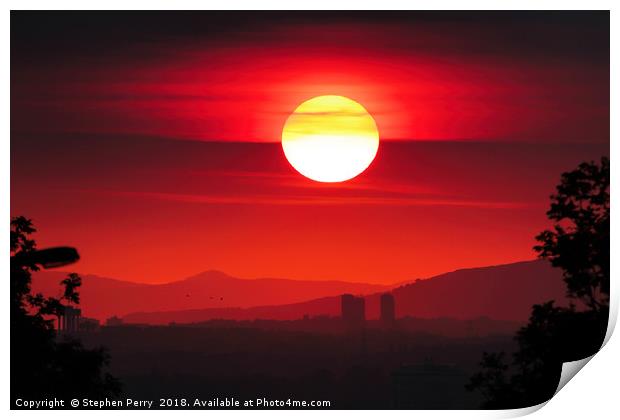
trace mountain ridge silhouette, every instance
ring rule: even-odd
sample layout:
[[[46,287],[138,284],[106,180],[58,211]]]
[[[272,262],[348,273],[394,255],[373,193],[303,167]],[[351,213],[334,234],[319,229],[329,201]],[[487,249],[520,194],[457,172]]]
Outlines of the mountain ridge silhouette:
[[[217,270],[208,270],[180,280],[157,284],[148,284],[108,278],[91,274],[82,275],[83,284],[81,288],[81,305],[84,315],[102,320],[114,315],[121,316],[138,311],[165,311],[187,309],[202,309],[209,306],[221,308],[226,306],[249,307],[264,305],[278,305],[305,301],[327,296],[345,293],[364,294],[391,289],[392,286],[330,280],[294,280],[274,278],[264,278],[246,279],[238,278]],[[60,290],[59,282],[68,274],[60,271],[42,271],[34,274],[32,286],[34,292],[40,292],[46,295],[57,295]]]
[[[198,322],[215,318],[246,319],[298,319],[305,315],[314,316],[323,315],[338,316],[340,312],[340,294],[351,293],[366,296],[366,318],[371,319],[377,318],[379,313],[379,295],[391,290],[396,299],[397,315],[425,318],[442,318],[469,319],[484,317],[501,320],[520,321],[527,319],[532,305],[553,299],[561,303],[566,302],[560,271],[553,268],[545,261],[535,260],[483,267],[460,269],[428,278],[415,280],[395,285],[378,285],[332,281],[310,281],[266,278],[240,279],[216,270],[209,270],[179,281],[153,285],[128,282],[89,275],[83,276],[82,306],[84,315],[102,320],[113,315],[122,316],[127,322],[165,324],[171,322]],[[48,272],[46,279],[37,272],[32,286],[37,291],[48,292],[58,288],[57,281],[65,275],[60,272]]]

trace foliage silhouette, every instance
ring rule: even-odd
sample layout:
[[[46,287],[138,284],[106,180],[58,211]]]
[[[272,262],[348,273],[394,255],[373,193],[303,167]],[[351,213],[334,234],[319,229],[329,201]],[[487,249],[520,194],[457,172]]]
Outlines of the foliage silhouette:
[[[54,329],[54,317],[58,318],[63,312],[66,304],[79,304],[78,287],[82,284],[78,274],[72,273],[60,284],[64,286],[64,292],[59,298],[46,297],[39,293],[35,294],[31,293],[31,273],[40,269],[44,264],[39,257],[43,255],[45,262],[54,262],[49,259],[50,253],[42,253],[36,249],[36,242],[30,237],[36,230],[29,219],[20,216],[11,219],[11,265],[10,282],[11,306],[10,310],[11,358],[11,398],[14,405],[16,398],[77,398],[115,396],[120,393],[120,382],[104,370],[110,359],[103,349],[85,349],[79,341],[66,337],[58,337]]]
[[[568,297],[576,299],[586,310],[578,310],[575,303],[566,308],[555,306],[553,301],[534,306],[528,324],[519,330],[515,338],[519,347],[509,363],[504,353],[485,353],[480,364],[482,370],[471,377],[467,390],[479,390],[485,398],[483,408],[499,409],[532,406],[549,400],[556,390],[561,372],[562,363],[587,357],[595,353],[601,346],[606,332],[609,310],[609,263],[610,257],[609,232],[609,158],[603,157],[599,166],[593,162],[581,163],[576,170],[563,174],[556,194],[551,196],[551,205],[547,215],[554,222],[553,229],[544,231],[535,238],[540,244],[533,247],[540,257],[549,260],[552,265],[562,269]]]
[[[592,310],[604,310],[609,305],[610,219],[610,203],[609,180],[610,174],[609,159],[602,157],[600,166],[591,161],[583,163],[575,170],[562,175],[561,183],[557,187],[557,194],[551,196],[551,207],[547,214],[554,223],[553,230],[546,230],[536,237],[541,244],[534,247],[541,257],[548,259],[553,266],[562,268],[567,286],[567,296],[574,298],[578,298]]]

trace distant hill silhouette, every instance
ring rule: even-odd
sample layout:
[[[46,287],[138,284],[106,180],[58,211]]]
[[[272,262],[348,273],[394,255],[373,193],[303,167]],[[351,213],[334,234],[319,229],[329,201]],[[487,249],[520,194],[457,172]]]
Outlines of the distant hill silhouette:
[[[566,302],[564,285],[561,279],[561,271],[551,267],[547,261],[529,261],[488,267],[459,270],[398,287],[393,290],[395,298],[398,317],[409,316],[424,318],[442,318],[471,319],[486,317],[498,320],[524,321],[528,319],[533,304],[554,299],[559,302]],[[183,323],[198,322],[214,318],[245,320],[261,318],[278,320],[297,319],[307,315],[311,316],[324,315],[337,316],[340,311],[340,297],[335,296],[309,300],[305,302],[280,305],[263,305],[247,308],[224,307],[162,312],[146,311],[137,311],[124,317],[125,322],[159,324],[174,322]],[[371,293],[366,295],[366,315],[368,319],[376,319],[379,315],[379,298],[381,293]]]
[[[449,317],[460,319],[467,319],[485,316],[499,320],[528,320],[532,305],[554,299],[559,302],[567,302],[561,270],[552,267],[548,261],[539,260],[494,266],[459,270],[416,282],[412,284],[401,286],[393,291],[397,304],[397,316],[412,315],[424,318]],[[367,311],[372,316],[379,313],[378,294],[367,300]]]
[[[369,294],[389,289],[390,286],[334,281],[304,281],[268,278],[250,279],[239,279],[218,271],[207,271],[186,279],[165,284],[151,285],[118,280],[91,275],[82,275],[82,286],[80,290],[81,306],[84,316],[105,320],[113,315],[121,316],[135,312],[149,312],[172,311],[212,308],[239,307],[243,308],[268,305],[282,305],[346,293]],[[56,271],[44,271],[33,273],[33,291],[51,295],[60,293],[59,283],[67,274]]]

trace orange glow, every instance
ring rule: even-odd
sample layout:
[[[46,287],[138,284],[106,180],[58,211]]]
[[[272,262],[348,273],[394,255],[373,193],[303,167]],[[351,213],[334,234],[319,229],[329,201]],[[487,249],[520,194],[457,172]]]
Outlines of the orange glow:
[[[282,135],[282,146],[287,159],[296,170],[310,179],[321,182],[342,182],[355,177],[365,170],[375,158],[379,144],[379,134],[375,121],[362,105],[348,98],[342,96],[328,95],[313,98],[299,105],[286,121]]]

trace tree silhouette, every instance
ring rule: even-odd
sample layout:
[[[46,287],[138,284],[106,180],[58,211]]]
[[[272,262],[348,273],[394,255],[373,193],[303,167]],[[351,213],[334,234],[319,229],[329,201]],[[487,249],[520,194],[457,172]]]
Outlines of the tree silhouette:
[[[574,303],[567,307],[557,307],[553,301],[533,306],[528,324],[519,330],[515,338],[519,347],[509,362],[505,361],[506,355],[502,353],[484,354],[480,364],[481,371],[472,376],[466,389],[480,391],[485,399],[482,407],[495,409],[524,407],[539,404],[551,398],[556,390],[563,362],[585,358],[595,353],[601,346],[606,332],[609,310],[610,259],[609,228],[609,158],[602,157],[600,166],[593,162],[581,163],[576,170],[563,174],[556,193],[551,196],[551,205],[547,215],[554,222],[553,229],[544,231],[535,238],[540,244],[534,247],[540,257],[549,260],[552,265],[562,269],[568,297],[578,299],[586,309],[579,311]]]
[[[562,268],[564,280],[567,285],[567,296],[582,300],[591,310],[599,310],[609,306],[610,278],[609,272],[610,254],[610,199],[609,184],[610,172],[609,159],[602,157],[600,166],[592,162],[583,163],[575,170],[562,175],[561,183],[557,187],[557,194],[551,196],[551,207],[547,214],[554,223],[553,230],[546,230],[536,237],[541,244],[534,247],[541,257],[548,259],[553,266]]]
[[[72,273],[60,283],[65,287],[61,297],[46,297],[39,293],[34,295],[31,291],[31,273],[43,267],[56,264],[68,255],[64,247],[60,252],[36,249],[36,242],[30,237],[36,230],[29,219],[21,217],[11,218],[11,265],[10,282],[11,306],[10,310],[11,358],[11,393],[12,405],[17,398],[47,398],[54,397],[63,398],[116,396],[120,391],[120,382],[104,371],[109,359],[107,353],[102,349],[86,349],[76,339],[59,339],[54,329],[54,318],[62,315],[66,304],[79,304],[79,295],[77,288],[82,284],[78,274]],[[68,254],[77,256],[77,252],[73,250]]]

